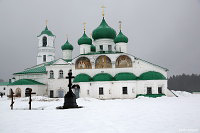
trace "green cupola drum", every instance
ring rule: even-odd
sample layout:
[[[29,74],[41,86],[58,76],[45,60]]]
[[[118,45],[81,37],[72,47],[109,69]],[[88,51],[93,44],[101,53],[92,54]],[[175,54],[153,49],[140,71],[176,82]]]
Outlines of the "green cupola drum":
[[[121,28],[121,23],[123,22],[119,21],[119,33],[114,40],[114,41],[116,45],[116,51],[121,52],[127,53],[127,48],[126,44],[128,43],[128,38],[122,33]]]
[[[70,60],[72,59],[72,56],[73,46],[69,43],[68,38],[66,42],[64,45],[61,46],[61,47],[63,55],[63,59]]]

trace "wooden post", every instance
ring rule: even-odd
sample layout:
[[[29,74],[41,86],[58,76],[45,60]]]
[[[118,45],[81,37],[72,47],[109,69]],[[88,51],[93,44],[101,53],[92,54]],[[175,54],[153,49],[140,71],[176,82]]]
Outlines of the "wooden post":
[[[10,104],[11,110],[13,110],[13,106],[14,102],[13,97],[14,97],[13,93],[14,94],[13,90],[11,88],[11,106]]]

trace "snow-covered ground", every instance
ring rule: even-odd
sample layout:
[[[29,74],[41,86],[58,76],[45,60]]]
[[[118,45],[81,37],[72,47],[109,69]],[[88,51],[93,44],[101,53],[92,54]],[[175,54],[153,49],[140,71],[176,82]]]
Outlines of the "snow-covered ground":
[[[168,97],[152,98],[140,97],[136,99],[117,100],[100,100],[88,98],[81,98],[77,100],[78,105],[84,107],[79,109],[58,110],[54,109],[58,106],[63,105],[63,99],[51,99],[44,97],[33,97],[33,101],[32,104],[33,110],[28,110],[28,98],[19,98],[15,99],[14,110],[10,110],[10,100],[5,97],[0,99],[0,133],[70,133],[138,133],[200,133],[200,95],[196,95],[185,92],[174,92],[180,97]]]

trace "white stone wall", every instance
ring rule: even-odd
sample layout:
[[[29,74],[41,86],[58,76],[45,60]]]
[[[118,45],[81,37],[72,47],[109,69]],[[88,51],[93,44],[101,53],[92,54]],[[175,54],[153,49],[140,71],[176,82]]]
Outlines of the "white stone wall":
[[[102,50],[100,50],[100,45],[103,45],[103,51],[108,51],[108,45],[111,45],[112,49],[112,51],[116,51],[115,48],[115,44],[113,40],[114,39],[98,39],[94,41],[94,45],[96,46],[96,50],[97,52]]]
[[[61,89],[65,91],[65,93],[68,92],[68,79],[65,78],[68,76],[68,72],[71,68],[71,65],[68,64],[58,65],[62,62],[56,62],[59,64],[55,65],[57,64],[51,65],[46,67],[47,72],[48,72],[47,76],[48,84],[47,82],[48,86],[48,96],[50,96],[50,90],[53,90],[54,92],[54,97],[58,97],[58,90]],[[50,75],[49,71],[52,70],[53,70],[54,74],[54,78],[52,79],[50,79]],[[62,70],[63,70],[63,78],[59,78],[59,71]]]
[[[32,90],[32,92],[36,92],[37,93],[33,95],[38,96],[46,96],[47,94],[47,86],[45,85],[17,85],[13,86],[8,86],[9,89],[7,89],[7,94],[10,95],[10,90],[11,88],[16,95],[16,90],[18,87],[21,91],[21,97],[25,97],[25,92],[26,88],[31,88]]]
[[[116,43],[116,51],[121,52],[127,53],[127,43]]]
[[[72,50],[64,50],[62,51],[63,55],[63,59],[71,60],[72,58]]]
[[[6,95],[7,95],[8,86],[4,85],[0,85],[0,93],[2,93]]]
[[[80,54],[86,54],[91,52],[91,48],[89,47],[92,45],[85,44],[81,44],[80,47]]]
[[[37,64],[37,65],[43,63],[44,63],[43,60],[43,55],[46,55],[46,62],[49,62],[55,59],[55,45],[54,47],[55,36],[49,36],[45,34],[44,34],[39,37],[38,38],[39,42],[38,47]],[[47,46],[45,47],[43,47],[43,37],[46,36],[47,38]]]

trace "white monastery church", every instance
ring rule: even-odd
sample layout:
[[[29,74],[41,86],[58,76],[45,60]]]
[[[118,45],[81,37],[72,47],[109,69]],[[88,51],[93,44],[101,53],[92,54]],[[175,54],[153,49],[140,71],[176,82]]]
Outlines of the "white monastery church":
[[[63,57],[55,60],[55,35],[48,29],[47,24],[43,31],[38,36],[38,44],[37,65],[36,65],[21,72],[13,73],[14,76],[10,82],[0,84],[0,86],[5,91],[6,95],[10,95],[10,89],[14,90],[15,96],[22,97],[26,97],[25,92],[30,89],[38,96],[63,97],[68,91],[68,79],[65,78],[71,68],[74,77],[73,82],[73,90],[77,98],[82,97],[89,97],[101,99],[114,99],[118,98],[121,99],[128,98],[132,99],[138,96],[147,96],[156,97],[164,95],[169,96],[173,96],[173,94],[167,87],[167,73],[168,69],[141,59],[132,55],[127,53],[128,39],[121,31],[121,22],[119,32],[117,35],[115,30],[108,25],[104,17],[104,13],[100,24],[92,33],[92,38],[90,38],[86,35],[85,26],[84,27],[84,31],[82,37],[77,41],[80,48],[80,52],[79,56],[72,58],[73,47],[67,39],[66,43],[60,48],[62,49]]]

